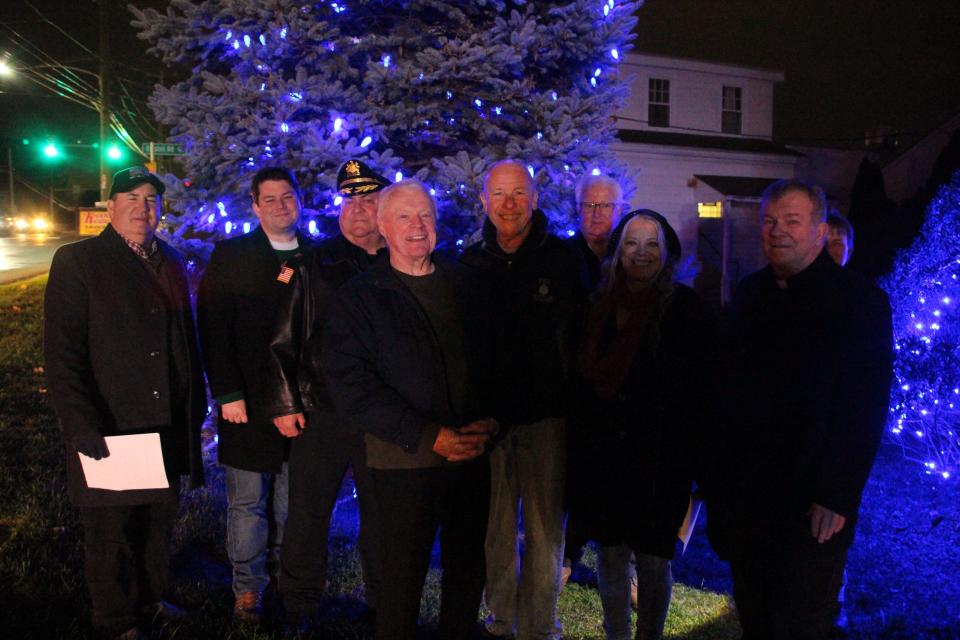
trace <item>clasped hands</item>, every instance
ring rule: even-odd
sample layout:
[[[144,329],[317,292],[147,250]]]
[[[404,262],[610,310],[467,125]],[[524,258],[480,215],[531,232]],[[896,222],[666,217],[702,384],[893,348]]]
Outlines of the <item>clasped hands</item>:
[[[484,418],[455,429],[450,427],[441,426],[432,448],[434,452],[450,462],[457,462],[469,460],[479,456],[484,452],[488,442],[499,430],[499,423],[491,418]]]

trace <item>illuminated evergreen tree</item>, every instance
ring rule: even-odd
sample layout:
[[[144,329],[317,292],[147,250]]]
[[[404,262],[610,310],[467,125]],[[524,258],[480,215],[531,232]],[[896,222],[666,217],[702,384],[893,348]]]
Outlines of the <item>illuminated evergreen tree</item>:
[[[134,25],[166,64],[190,66],[190,79],[154,91],[150,104],[160,122],[170,127],[172,140],[184,145],[184,166],[191,186],[170,179],[168,219],[174,241],[191,253],[204,255],[214,240],[248,229],[253,221],[247,193],[251,174],[265,165],[280,164],[293,167],[305,190],[306,224],[313,234],[322,234],[337,201],[334,189],[337,168],[348,157],[361,157],[388,177],[416,176],[435,191],[440,209],[441,240],[461,244],[479,229],[481,176],[490,163],[505,157],[521,159],[536,173],[541,205],[561,232],[573,225],[573,186],[583,171],[601,171],[622,177],[626,170],[607,148],[616,132],[612,116],[628,94],[627,79],[619,77],[618,64],[628,48],[639,2],[615,0],[573,0],[546,2],[520,0],[363,0],[307,3],[291,0],[173,0],[166,13],[134,9]]]
[[[908,457],[922,463],[928,473],[950,478],[960,476],[960,172],[934,196],[917,240],[896,258],[893,270],[883,284],[891,299],[896,353],[894,386],[891,405],[890,436],[903,447]]]

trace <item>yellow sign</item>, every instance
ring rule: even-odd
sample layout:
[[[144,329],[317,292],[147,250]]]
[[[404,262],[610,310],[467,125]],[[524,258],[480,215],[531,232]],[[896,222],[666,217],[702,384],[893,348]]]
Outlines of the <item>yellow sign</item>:
[[[78,211],[78,232],[80,236],[91,236],[98,235],[105,227],[109,221],[109,217],[106,208],[80,208]]]

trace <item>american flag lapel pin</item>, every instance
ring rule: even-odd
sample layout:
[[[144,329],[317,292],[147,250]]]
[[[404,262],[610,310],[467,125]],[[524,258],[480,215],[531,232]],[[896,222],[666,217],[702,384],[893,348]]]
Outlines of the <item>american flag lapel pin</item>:
[[[281,268],[281,270],[277,277],[277,281],[287,284],[289,283],[295,271],[290,267],[284,264]]]

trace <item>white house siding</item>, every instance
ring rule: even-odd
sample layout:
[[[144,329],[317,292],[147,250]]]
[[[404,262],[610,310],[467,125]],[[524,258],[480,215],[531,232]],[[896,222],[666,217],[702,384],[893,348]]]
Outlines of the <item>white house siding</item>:
[[[698,247],[698,202],[713,202],[724,200],[725,196],[694,179],[695,174],[780,179],[795,176],[799,157],[768,154],[743,153],[708,149],[628,143],[619,142],[611,146],[618,158],[637,172],[636,190],[630,202],[631,208],[651,208],[663,214],[680,235],[684,257],[696,256]]]
[[[784,80],[784,75],[780,72],[647,54],[629,54],[621,65],[620,72],[626,76],[633,76],[632,91],[626,108],[618,113],[619,127],[623,129],[649,130],[706,135],[728,135],[721,132],[722,91],[723,86],[736,86],[742,89],[742,127],[740,137],[755,137],[769,140],[772,136],[773,84]],[[651,77],[670,80],[670,127],[651,127],[647,125],[649,81]]]

